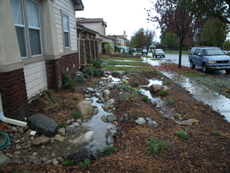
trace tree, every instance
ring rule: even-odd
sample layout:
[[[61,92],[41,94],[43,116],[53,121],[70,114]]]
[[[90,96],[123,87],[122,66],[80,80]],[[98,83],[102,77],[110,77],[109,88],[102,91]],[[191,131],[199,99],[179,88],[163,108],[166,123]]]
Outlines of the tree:
[[[171,53],[172,52],[172,48],[176,46],[177,41],[177,37],[175,33],[166,33],[161,40],[161,42],[169,48],[171,49]]]
[[[152,31],[147,29],[142,35],[142,40],[141,40],[143,45],[146,46],[147,52],[149,49],[149,47],[152,43],[155,36],[155,31]]]
[[[152,22],[158,22],[160,28],[166,32],[172,32],[176,34],[179,38],[180,42],[179,53],[179,63],[178,68],[181,68],[181,56],[183,41],[187,38],[192,37],[194,33],[202,24],[202,19],[193,14],[193,12],[188,11],[181,7],[185,4],[178,1],[166,0],[160,0],[162,1],[157,1],[152,9],[148,10],[147,11],[149,17],[148,20]],[[151,11],[154,10],[160,15],[152,15]]]
[[[141,49],[144,45],[142,43],[142,35],[144,34],[144,30],[145,29],[141,28],[132,35],[134,36],[131,36],[131,38],[130,43],[136,48],[140,48],[141,46]]]
[[[219,20],[219,18],[210,18],[205,24],[201,33],[201,35],[202,41],[207,42],[207,44],[214,46],[216,46],[220,47],[224,42],[226,38],[227,34],[227,24]]]

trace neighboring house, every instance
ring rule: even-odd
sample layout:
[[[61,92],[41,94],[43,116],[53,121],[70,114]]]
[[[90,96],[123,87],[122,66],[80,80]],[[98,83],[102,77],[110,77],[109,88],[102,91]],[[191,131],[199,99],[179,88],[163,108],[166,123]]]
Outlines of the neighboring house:
[[[125,30],[123,35],[113,35],[109,37],[113,37],[115,40],[116,44],[114,45],[119,46],[126,46],[126,39],[127,35],[126,37],[126,32]]]
[[[43,90],[60,88],[62,83],[62,71],[64,70],[69,71],[71,75],[79,69],[76,26],[75,17],[75,11],[83,10],[84,6],[81,0],[5,0],[1,0],[0,3],[0,83],[0,89],[2,100],[3,110],[6,117],[20,119],[28,111],[28,102],[33,99],[38,97]]]
[[[113,48],[114,46],[114,38],[113,38],[106,36],[106,29],[107,25],[103,18],[76,18],[76,22],[85,26],[86,27],[98,32],[99,34],[96,35],[96,37],[99,41],[98,43],[98,47],[99,53],[104,54],[105,54],[105,43],[109,43]],[[111,53],[113,53],[112,51]]]

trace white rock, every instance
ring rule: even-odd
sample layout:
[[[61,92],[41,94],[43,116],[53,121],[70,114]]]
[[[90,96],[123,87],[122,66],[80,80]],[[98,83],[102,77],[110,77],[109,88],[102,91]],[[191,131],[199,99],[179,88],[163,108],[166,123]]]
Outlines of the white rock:
[[[145,119],[141,117],[139,117],[136,121],[137,124],[140,125],[141,125],[146,123]]]
[[[73,140],[72,143],[74,144],[86,142],[91,142],[94,138],[94,132],[92,131],[88,131],[88,132]]]

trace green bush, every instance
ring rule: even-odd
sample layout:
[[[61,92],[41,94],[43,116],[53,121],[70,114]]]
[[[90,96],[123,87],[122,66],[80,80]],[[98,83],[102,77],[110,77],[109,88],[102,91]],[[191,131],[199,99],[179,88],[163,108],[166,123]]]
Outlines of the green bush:
[[[182,130],[181,130],[177,132],[176,131],[175,135],[181,138],[187,139],[188,137],[188,133],[186,131]]]
[[[81,161],[80,164],[81,168],[84,168],[90,165],[90,160],[89,159],[85,159],[83,164]]]
[[[95,89],[96,88],[98,87],[95,85],[91,85],[91,87]]]
[[[85,81],[85,79],[83,78],[79,79],[75,82],[77,83],[80,83]]]
[[[107,146],[103,149],[103,153],[106,155],[107,155],[111,154],[115,152],[115,147],[111,146]]]
[[[135,87],[136,86],[140,85],[138,83],[140,82],[136,81],[134,83]]]
[[[172,82],[170,80],[167,80],[163,81],[163,84],[170,84]]]
[[[118,90],[120,88],[122,88],[126,90],[126,92],[122,94],[119,94],[121,95],[119,96],[125,100],[132,100],[137,99],[137,96],[140,91],[140,89],[141,89],[139,85],[137,88],[133,88],[129,85],[128,84],[128,80],[127,82],[122,84],[123,85],[119,85],[117,86]]]
[[[157,79],[161,79],[161,76],[157,76]]]
[[[160,96],[166,96],[168,94],[168,90],[161,90],[160,92]]]
[[[65,89],[71,89],[71,91],[75,91],[75,84],[71,77],[70,78],[69,72],[65,71],[62,71],[62,88]]]
[[[170,98],[170,99],[167,100],[167,105],[171,105],[175,103],[175,101],[174,100]]]
[[[66,126],[67,126],[65,122],[62,122],[58,125],[60,125],[60,128],[66,128]]]
[[[230,93],[230,89],[229,87],[226,91],[226,93]]]
[[[95,77],[100,77],[104,75],[104,71],[103,70],[91,67],[86,67],[83,72],[83,77],[87,79],[89,79]]]
[[[129,72],[125,71],[124,74],[125,75]]]
[[[92,60],[92,63],[93,67],[98,68],[102,68],[103,65],[102,64],[100,59],[96,59],[96,61],[94,60]]]
[[[60,108],[62,102],[63,102],[59,96],[55,94],[54,90],[48,90],[46,96],[45,94],[43,101],[44,99],[44,102],[46,105],[44,109],[45,112],[49,110],[56,111]]]
[[[79,111],[75,111],[77,112],[73,113],[74,117],[78,119],[81,118],[82,118],[82,116],[80,112]]]
[[[41,96],[39,99],[40,102],[44,102],[45,101]]]
[[[63,164],[62,164],[64,167],[69,166],[75,165],[73,164],[75,163],[74,160],[66,160],[66,162],[65,160]]]
[[[79,100],[79,99],[76,95],[75,97],[74,95],[73,100]]]
[[[161,139],[156,139],[153,135],[149,141],[147,141],[148,146],[149,144],[148,151],[149,149],[148,154],[148,155],[152,153],[157,153],[161,152],[165,154],[164,148],[165,149],[169,143],[168,141],[165,141],[160,138]]]
[[[222,136],[221,133],[217,132],[213,132],[213,135],[216,136]]]
[[[142,99],[143,101],[147,102],[148,101],[148,97],[147,96],[143,96]]]

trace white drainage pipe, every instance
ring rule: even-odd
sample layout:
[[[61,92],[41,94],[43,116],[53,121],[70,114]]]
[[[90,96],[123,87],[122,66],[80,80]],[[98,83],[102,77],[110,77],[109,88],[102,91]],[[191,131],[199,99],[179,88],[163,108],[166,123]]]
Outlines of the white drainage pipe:
[[[22,121],[17,120],[9,118],[7,118],[4,116],[2,102],[1,95],[1,91],[0,94],[0,120],[6,123],[12,124],[15,125],[22,126],[23,127],[27,125],[27,123]]]

